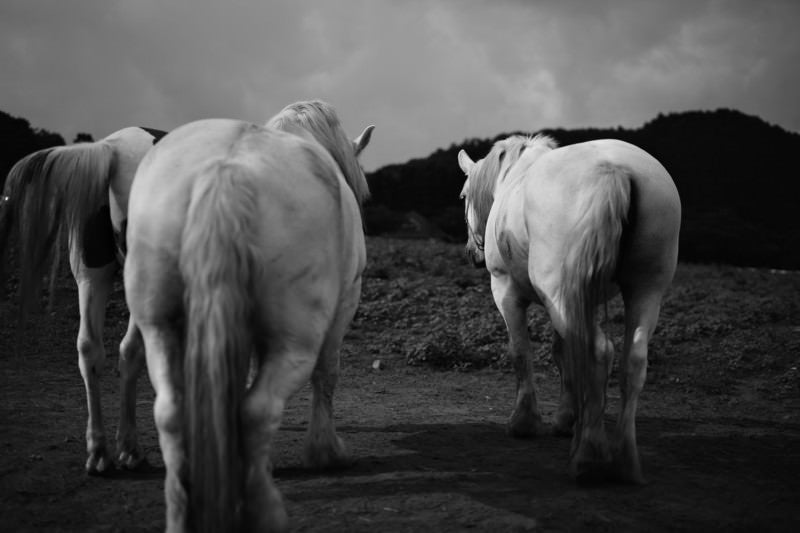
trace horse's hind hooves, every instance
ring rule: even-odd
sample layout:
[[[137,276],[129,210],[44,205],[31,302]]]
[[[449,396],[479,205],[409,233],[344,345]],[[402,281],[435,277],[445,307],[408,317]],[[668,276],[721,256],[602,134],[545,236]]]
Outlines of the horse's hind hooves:
[[[315,445],[308,444],[305,451],[304,462],[304,467],[314,470],[335,470],[348,468],[352,466],[355,461],[351,456],[347,447],[342,439],[338,437],[334,437],[334,439],[324,446],[319,444]]]
[[[521,439],[531,439],[547,435],[551,433],[551,429],[547,424],[543,422],[539,416],[527,414],[528,415],[518,415],[515,413],[511,418],[507,426],[507,432],[511,437]]]
[[[143,454],[137,453],[128,453],[124,452],[119,454],[118,461],[119,468],[130,471],[148,471],[152,469],[152,467]]]
[[[560,424],[552,424],[552,434],[557,437],[573,437],[574,433],[571,425],[567,426],[566,427]]]
[[[638,486],[647,485],[646,479],[642,476],[641,471],[633,471],[629,469],[620,468],[619,465],[613,462],[593,462],[585,461],[570,466],[570,473],[578,485],[589,486],[603,484],[616,484]]]
[[[571,466],[570,471],[571,475],[578,485],[588,486],[606,483],[614,479],[611,463],[601,462],[581,462]]]
[[[615,463],[611,471],[609,480],[615,483],[636,486],[642,486],[648,483],[641,472],[641,468],[637,466],[635,467],[622,468],[618,463]]]
[[[305,458],[304,463],[305,468],[316,471],[331,471],[347,469],[355,465],[355,460],[348,456],[339,456],[333,457],[329,456],[321,457],[317,456],[312,458]]]
[[[116,470],[114,463],[107,457],[103,457],[98,459],[92,458],[88,460],[85,468],[87,475],[95,477],[106,477],[113,476]]]

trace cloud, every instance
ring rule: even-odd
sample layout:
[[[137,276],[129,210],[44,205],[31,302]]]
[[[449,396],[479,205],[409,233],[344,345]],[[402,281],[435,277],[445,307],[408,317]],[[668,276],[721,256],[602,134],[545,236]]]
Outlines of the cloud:
[[[206,0],[139,0],[135,2],[27,0],[5,0],[0,25],[0,108],[70,138],[82,130],[99,137],[132,123],[170,129],[190,120],[216,116],[263,122],[291,101],[319,97],[334,103],[348,132],[355,137],[367,123],[378,127],[364,158],[365,168],[403,161],[468,137],[491,136],[504,131],[577,126],[637,126],[661,112],[726,106],[738,108],[794,130],[800,130],[800,104],[795,96],[800,88],[800,38],[795,30],[800,5],[790,1],[721,0],[654,2],[628,0],[562,1],[356,0],[347,2],[235,0],[223,4]]]

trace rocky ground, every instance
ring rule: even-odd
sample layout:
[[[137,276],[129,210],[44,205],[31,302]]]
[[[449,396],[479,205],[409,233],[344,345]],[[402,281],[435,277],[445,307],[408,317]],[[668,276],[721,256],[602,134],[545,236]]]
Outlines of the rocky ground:
[[[648,381],[641,398],[637,429],[647,486],[578,487],[565,475],[569,441],[555,437],[515,441],[503,431],[513,401],[514,379],[505,356],[505,330],[489,291],[487,272],[468,267],[459,246],[439,242],[370,238],[362,303],[342,350],[343,373],[335,402],[338,428],[357,461],[351,469],[314,473],[301,468],[300,446],[306,426],[309,391],[306,386],[291,402],[274,452],[275,474],[296,531],[796,531],[800,526],[800,379],[800,274],[717,266],[680,265],[651,348]],[[33,315],[21,335],[16,324],[17,308],[9,299],[0,303],[0,522],[2,531],[158,531],[164,529],[163,470],[151,413],[153,395],[146,377],[140,381],[138,413],[141,439],[152,467],[144,472],[118,472],[102,479],[83,474],[85,399],[74,347],[78,321],[75,284],[65,272],[58,283],[54,310]],[[116,431],[118,396],[115,373],[116,347],[124,332],[127,316],[120,282],[109,305],[105,334],[108,358],[102,393],[108,433]],[[549,327],[543,312],[531,311],[530,331],[536,347],[536,374],[544,417],[554,414],[559,379],[549,355]],[[620,347],[623,308],[618,301],[609,306],[606,326]],[[615,380],[611,382],[608,421],[613,421],[619,398]],[[5,294],[13,295],[13,279]]]

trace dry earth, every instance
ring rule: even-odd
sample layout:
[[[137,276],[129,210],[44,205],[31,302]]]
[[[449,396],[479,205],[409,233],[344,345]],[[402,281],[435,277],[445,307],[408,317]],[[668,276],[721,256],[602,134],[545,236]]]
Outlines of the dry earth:
[[[466,265],[459,246],[435,242],[371,238],[362,304],[343,348],[343,374],[336,398],[337,424],[357,460],[353,468],[330,472],[312,472],[301,468],[300,446],[305,428],[309,391],[305,388],[291,401],[274,452],[277,480],[286,500],[294,531],[800,531],[800,382],[800,274],[717,266],[682,265],[666,301],[651,352],[648,381],[640,402],[638,437],[648,484],[641,487],[610,485],[588,488],[577,486],[565,475],[569,441],[554,437],[518,441],[505,435],[504,425],[512,403],[515,382],[505,359],[505,332],[488,290],[488,275]],[[0,530],[5,531],[157,531],[164,528],[163,471],[151,414],[153,395],[146,377],[140,381],[139,426],[151,469],[144,472],[118,472],[106,478],[83,474],[85,401],[74,348],[78,322],[75,284],[66,273],[59,281],[55,308],[33,316],[21,337],[16,326],[17,309],[9,300],[0,303]],[[116,346],[123,335],[127,316],[120,282],[111,300],[105,332],[109,358],[102,391],[109,435],[117,429]],[[531,313],[531,334],[537,346],[537,382],[544,415],[553,415],[559,380],[548,354],[549,331],[545,317],[538,311]],[[608,307],[607,326],[618,341],[623,313],[618,302]],[[619,392],[612,381],[608,419],[615,416]]]

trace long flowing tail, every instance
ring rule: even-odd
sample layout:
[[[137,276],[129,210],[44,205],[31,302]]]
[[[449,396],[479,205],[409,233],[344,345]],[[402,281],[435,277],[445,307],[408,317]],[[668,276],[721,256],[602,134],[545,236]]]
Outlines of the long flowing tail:
[[[49,263],[58,259],[60,236],[64,234],[82,236],[91,216],[96,215],[101,207],[108,204],[108,184],[114,149],[104,141],[61,147],[49,148],[32,153],[16,163],[9,172],[0,204],[0,271],[7,263],[6,258],[12,240],[16,240],[17,258],[20,274],[20,301],[24,310],[37,300],[40,291],[42,278]],[[79,239],[75,244],[82,253],[83,241]],[[4,272],[0,272],[0,282],[4,282]]]
[[[627,168],[610,165],[599,167],[594,187],[583,194],[580,210],[583,214],[571,235],[570,244],[562,269],[562,282],[561,295],[565,316],[564,359],[565,371],[574,388],[578,421],[576,435],[580,430],[583,419],[582,415],[590,390],[595,382],[597,359],[595,337],[598,307],[606,298],[606,292],[615,272],[620,251],[623,229],[627,219],[631,198],[631,186]]]
[[[189,467],[189,515],[195,531],[236,531],[241,521],[237,508],[242,508],[243,476],[240,457],[241,443],[240,408],[245,389],[249,361],[253,348],[252,326],[254,313],[253,286],[254,272],[258,265],[253,252],[256,240],[257,196],[247,171],[234,164],[216,163],[198,178],[192,194],[180,254],[180,269],[185,285],[185,305],[187,312],[186,348],[184,364],[185,395],[184,399]]]

